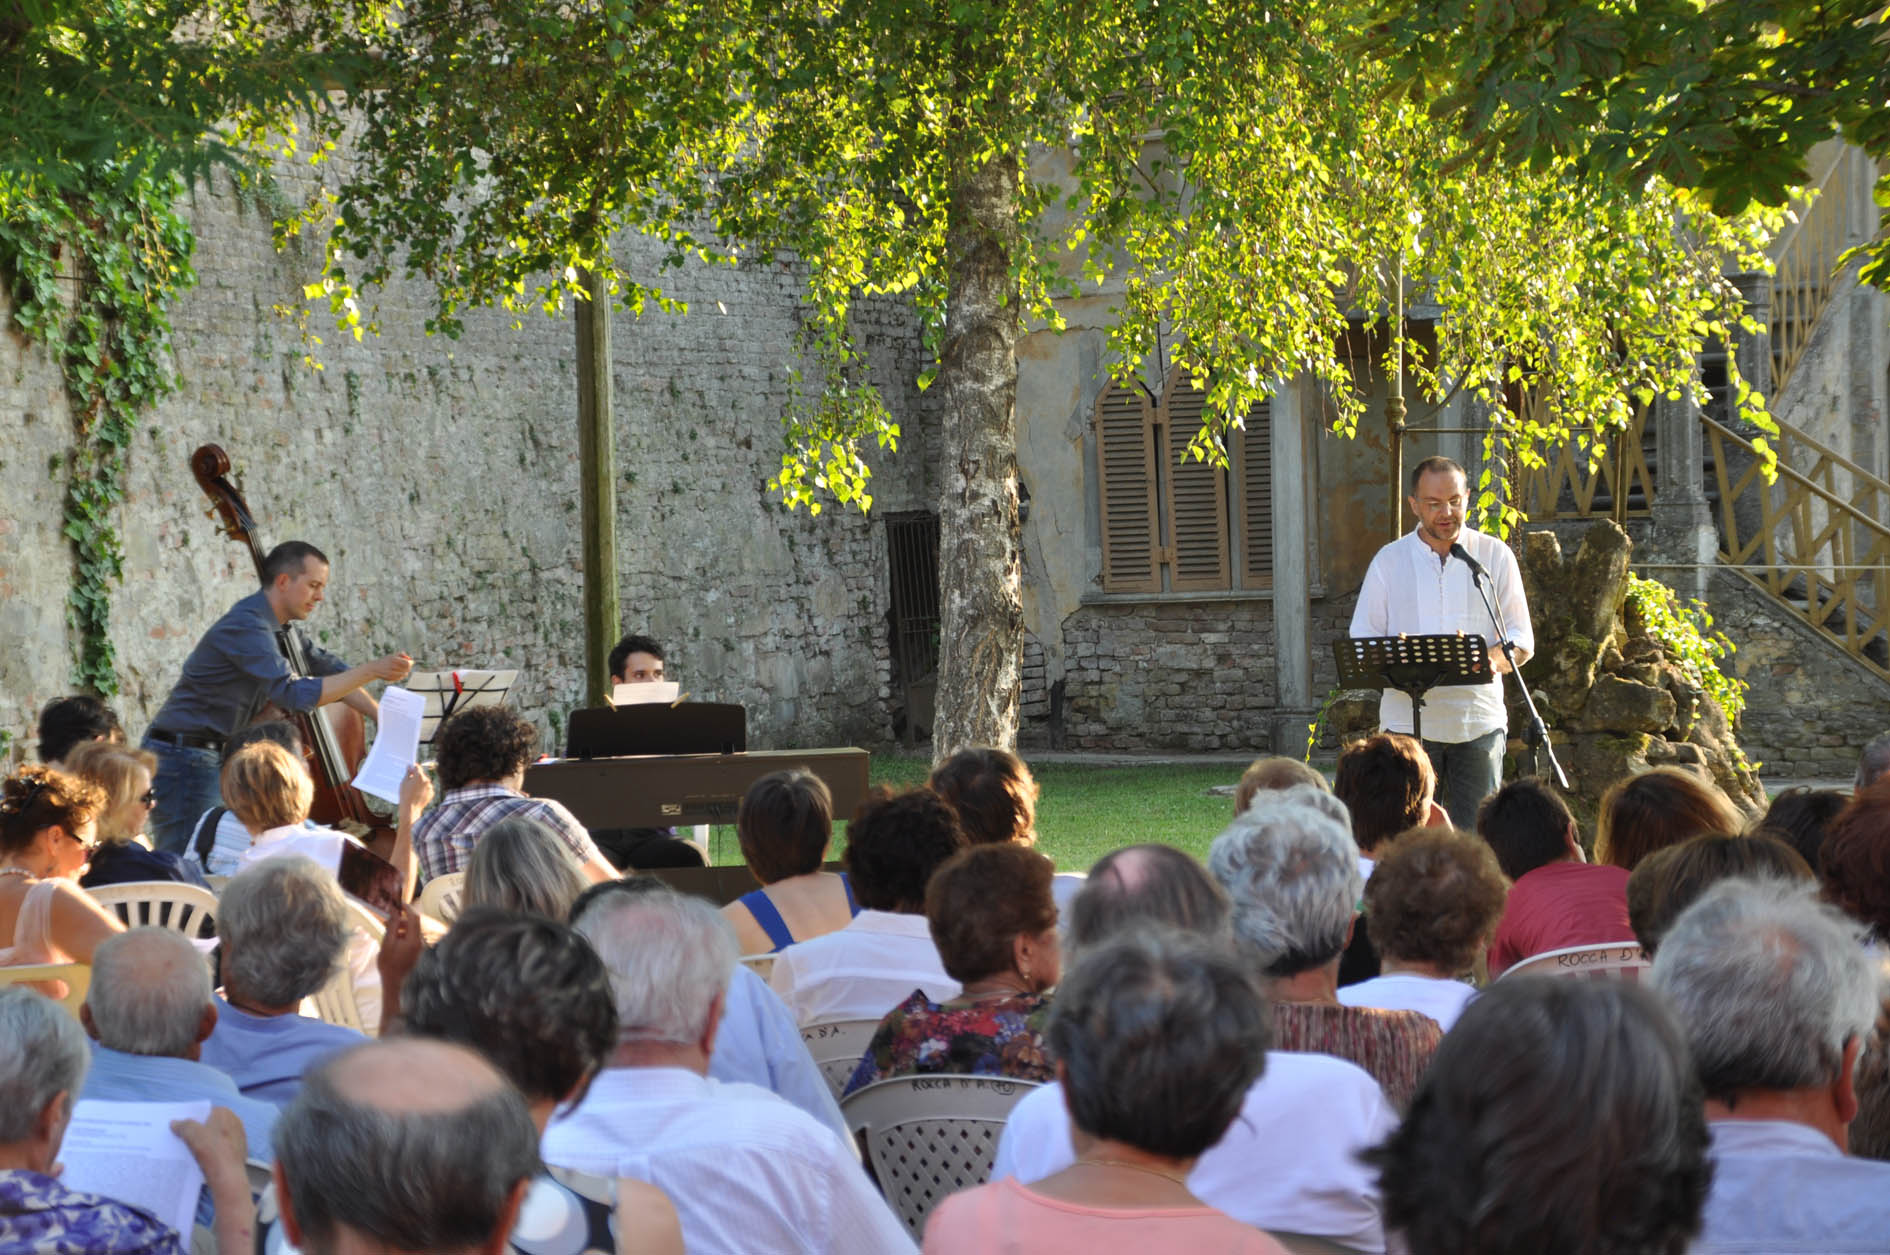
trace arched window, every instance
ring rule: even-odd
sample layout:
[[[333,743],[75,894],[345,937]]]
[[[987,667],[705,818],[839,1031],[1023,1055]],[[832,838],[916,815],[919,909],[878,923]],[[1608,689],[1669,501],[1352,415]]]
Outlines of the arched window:
[[[1098,400],[1094,418],[1098,457],[1103,559],[1101,579],[1104,592],[1137,593],[1268,590],[1272,581],[1271,440],[1269,405],[1262,401],[1247,414],[1243,428],[1226,431],[1227,468],[1185,456],[1190,443],[1202,425],[1206,395],[1174,372],[1167,381],[1159,401],[1152,401],[1141,388],[1112,384]]]

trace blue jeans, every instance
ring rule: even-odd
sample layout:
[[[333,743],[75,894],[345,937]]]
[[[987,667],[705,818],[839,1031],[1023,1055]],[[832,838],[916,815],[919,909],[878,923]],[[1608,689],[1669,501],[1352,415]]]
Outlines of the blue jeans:
[[[191,833],[204,812],[221,804],[219,780],[219,754],[213,750],[178,746],[153,740],[147,736],[141,745],[159,760],[152,784],[156,802],[146,824],[155,851],[181,854],[185,852]]]
[[[1467,832],[1474,831],[1477,811],[1482,801],[1500,787],[1507,737],[1507,728],[1500,728],[1469,741],[1448,744],[1427,739],[1422,743],[1437,776],[1436,799],[1449,814],[1453,826]]]

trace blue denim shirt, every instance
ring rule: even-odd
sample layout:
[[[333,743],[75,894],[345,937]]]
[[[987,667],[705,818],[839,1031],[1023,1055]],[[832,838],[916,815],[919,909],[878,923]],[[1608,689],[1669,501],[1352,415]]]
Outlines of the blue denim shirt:
[[[1846,1156],[1819,1130],[1784,1120],[1731,1120],[1709,1123],[1714,1174],[1694,1255],[1879,1255],[1890,1247],[1890,1164]]]
[[[181,677],[152,721],[152,729],[175,734],[228,736],[248,725],[266,702],[297,712],[313,710],[320,702],[320,677],[347,670],[346,661],[312,643],[296,628],[314,676],[296,678],[278,645],[276,633],[281,628],[262,590],[240,600],[206,632],[186,659]]]

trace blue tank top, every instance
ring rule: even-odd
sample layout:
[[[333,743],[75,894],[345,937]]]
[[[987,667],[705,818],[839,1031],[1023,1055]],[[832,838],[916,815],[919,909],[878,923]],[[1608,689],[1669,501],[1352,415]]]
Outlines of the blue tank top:
[[[748,910],[772,943],[771,954],[793,943],[794,939],[775,905],[763,889],[757,889],[742,896],[738,901]],[[845,873],[840,873],[850,915],[858,915],[859,909],[852,893],[850,883]]]

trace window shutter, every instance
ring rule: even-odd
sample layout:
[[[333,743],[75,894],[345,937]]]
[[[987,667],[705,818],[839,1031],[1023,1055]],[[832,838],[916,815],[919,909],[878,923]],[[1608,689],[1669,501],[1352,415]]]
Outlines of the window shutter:
[[[1153,411],[1141,389],[1110,385],[1099,399],[1095,414],[1102,518],[1103,588],[1112,592],[1160,592],[1158,553]]]
[[[1241,485],[1242,518],[1241,522],[1242,586],[1248,589],[1271,589],[1273,573],[1273,524],[1271,494],[1271,421],[1269,404],[1263,401],[1253,407],[1236,442],[1234,468]]]
[[[1172,376],[1162,405],[1170,489],[1167,495],[1167,525],[1170,554],[1170,588],[1175,592],[1225,590],[1230,586],[1230,571],[1226,473],[1216,465],[1187,456],[1188,447],[1202,426],[1206,394]]]

